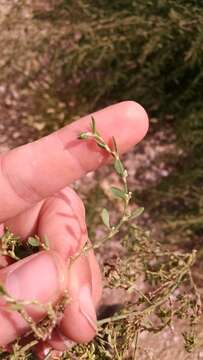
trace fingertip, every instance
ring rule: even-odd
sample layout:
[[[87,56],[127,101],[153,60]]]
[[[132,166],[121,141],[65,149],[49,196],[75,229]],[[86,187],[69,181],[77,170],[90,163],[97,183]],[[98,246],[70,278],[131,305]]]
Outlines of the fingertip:
[[[131,100],[127,100],[120,103],[118,104],[122,106],[124,118],[129,122],[134,122],[135,130],[137,132],[139,132],[140,140],[145,136],[148,130],[149,126],[149,119],[146,111],[143,107],[143,106],[136,102]]]
[[[147,113],[142,106],[134,101],[124,101],[117,104],[110,106],[102,111],[95,114],[95,118],[97,122],[99,131],[107,142],[114,136],[116,140],[120,153],[124,153],[130,150],[134,146],[140,142],[146,134],[149,126],[149,122]]]
[[[88,256],[81,255],[76,261],[72,263],[70,270],[69,277],[68,292],[70,295],[71,300],[69,304],[67,304],[65,310],[64,315],[60,323],[60,332],[67,338],[73,341],[81,343],[86,343],[92,340],[96,334],[97,330],[97,325],[96,310],[92,292],[92,280],[93,282]]]
[[[82,314],[81,316],[80,316],[72,311],[71,314],[67,311],[64,315],[64,319],[60,325],[60,330],[63,335],[68,338],[74,342],[79,343],[89,343],[96,335],[96,329],[95,329],[91,326],[89,324]],[[69,315],[72,317],[70,318],[75,320],[75,322],[70,324],[70,319]]]
[[[59,329],[58,325],[53,331],[50,339],[47,340],[47,344],[52,348],[58,351],[63,351],[63,352],[72,348],[76,343],[72,341],[68,338],[63,335]]]
[[[60,324],[60,330],[63,335],[67,338],[71,339],[73,341],[81,343],[88,343],[93,339],[97,332],[97,323],[96,312],[91,293],[90,289],[88,285],[83,285],[80,290],[78,296],[78,300],[75,299],[71,304],[67,305],[63,318]]]

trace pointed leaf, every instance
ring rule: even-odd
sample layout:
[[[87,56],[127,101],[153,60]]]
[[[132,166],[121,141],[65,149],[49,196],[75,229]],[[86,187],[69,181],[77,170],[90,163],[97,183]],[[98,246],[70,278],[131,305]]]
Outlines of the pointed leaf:
[[[112,190],[113,195],[117,197],[125,200],[126,198],[126,193],[122,190],[116,187],[111,187],[111,192]]]
[[[136,218],[140,216],[143,212],[144,211],[144,207],[140,207],[138,208],[133,212],[132,213],[129,219],[131,220]]]
[[[116,159],[114,165],[116,171],[118,175],[123,176],[124,174],[125,169],[124,168],[123,164],[120,159]]]
[[[102,219],[103,222],[106,227],[110,228],[110,224],[109,213],[107,209],[105,207],[102,211],[101,215]]]
[[[96,124],[95,120],[93,116],[91,116],[91,120],[92,122],[91,126],[93,134],[97,133],[96,132]]]

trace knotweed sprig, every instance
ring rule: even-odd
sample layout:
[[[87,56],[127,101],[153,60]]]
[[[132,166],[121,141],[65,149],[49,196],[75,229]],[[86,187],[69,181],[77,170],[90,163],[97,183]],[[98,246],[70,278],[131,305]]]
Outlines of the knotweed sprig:
[[[53,329],[56,325],[59,319],[61,314],[63,314],[64,309],[69,300],[67,293],[65,292],[62,298],[59,302],[54,305],[50,304],[52,303],[43,304],[36,300],[17,300],[10,295],[6,290],[4,286],[0,284],[0,296],[4,299],[6,303],[5,308],[9,311],[17,311],[29,326],[32,333],[37,340],[46,340],[50,336]],[[28,313],[26,309],[27,305],[35,305],[40,310],[46,313],[46,318],[42,320],[38,325]]]
[[[0,359],[5,360],[29,360],[33,359],[30,352],[35,345],[37,345],[38,341],[39,340],[34,340],[32,342],[31,340],[28,344],[21,346],[17,340],[11,347],[12,351],[13,352],[9,352],[3,351],[3,349],[0,350]]]
[[[129,332],[129,341],[134,344],[135,350],[133,360],[136,356],[139,333],[145,330],[156,332],[160,331],[167,326],[170,326],[174,316],[181,317],[182,305],[179,306],[179,299],[177,299],[177,304],[178,308],[173,307],[171,303],[171,298],[177,288],[187,281],[194,294],[193,305],[187,304],[183,301],[185,308],[185,312],[189,312],[189,335],[184,335],[185,343],[188,338],[189,345],[185,347],[188,352],[189,346],[192,349],[196,342],[196,340],[191,344],[193,338],[196,339],[194,330],[199,318],[201,310],[201,300],[197,289],[191,277],[191,268],[196,258],[196,252],[194,251],[190,254],[175,254],[162,249],[158,243],[154,246],[154,250],[150,244],[149,234],[146,230],[141,237],[144,241],[139,245],[140,251],[139,255],[143,262],[142,272],[145,273],[146,279],[150,282],[150,278],[157,284],[156,288],[148,294],[139,293],[139,298],[137,302],[128,306],[128,310],[116,315],[98,321],[99,332],[104,331],[103,326],[111,327],[114,323],[122,327],[121,321],[128,325],[124,326]],[[141,214],[144,209],[140,208],[132,211],[129,205],[132,195],[128,188],[128,183],[127,181],[128,173],[121,160],[117,145],[114,137],[112,137],[112,147],[107,144],[97,130],[95,120],[92,116],[91,131],[80,133],[79,139],[88,141],[93,140],[97,145],[108,153],[113,158],[115,171],[122,181],[123,188],[111,187],[111,190],[114,195],[123,201],[123,211],[119,220],[115,225],[111,224],[108,210],[104,208],[101,215],[104,224],[108,230],[106,235],[102,239],[92,246],[87,244],[76,257],[80,256],[81,252],[84,253],[93,248],[98,248],[118,233],[122,225],[126,224]],[[112,278],[113,282],[116,282],[118,287],[124,288],[131,293],[135,286],[136,276],[127,266],[126,271],[121,270],[121,275],[115,274]],[[152,271],[149,266],[145,266],[145,262],[149,260],[149,265],[156,259],[158,264],[160,259],[166,260],[166,267],[170,266],[171,270],[164,271],[165,265],[158,270]],[[151,322],[151,315],[156,314],[160,321],[159,327]],[[132,249],[128,255],[127,263],[132,257],[132,267],[135,260],[135,249]],[[139,227],[129,224],[128,227],[133,229],[135,238]],[[114,343],[113,350],[119,360],[116,348],[117,345]],[[127,280],[127,284],[121,280],[122,276]],[[111,336],[119,336],[119,333],[113,335],[113,326]],[[154,254],[154,260],[150,258]],[[127,264],[124,261],[124,269]],[[107,337],[110,339],[110,332]],[[133,326],[130,325],[133,321]]]
[[[49,250],[49,244],[48,240],[46,236],[42,239],[40,239],[37,235],[33,236],[31,236],[26,240],[28,241],[22,241],[19,237],[14,234],[6,227],[4,233],[0,238],[0,255],[9,257],[16,261],[17,261],[41,249],[45,250]]]
[[[102,220],[108,231],[106,235],[99,241],[93,245],[86,244],[80,252],[76,254],[73,258],[74,259],[78,258],[81,254],[86,252],[93,248],[96,249],[105,243],[117,234],[122,226],[124,224],[136,218],[141,215],[144,210],[142,206],[132,211],[129,206],[130,201],[132,197],[132,193],[133,192],[129,191],[127,179],[128,177],[128,173],[121,159],[116,141],[114,137],[112,137],[112,146],[108,145],[98,131],[96,127],[96,123],[94,117],[91,117],[91,131],[87,132],[83,132],[77,137],[81,140],[91,140],[95,141],[96,145],[100,148],[106,151],[106,153],[112,157],[114,164],[114,168],[117,174],[121,180],[123,186],[120,188],[113,186],[111,188],[113,195],[123,201],[123,211],[120,218],[116,224],[112,225],[110,219],[109,211],[105,207],[102,211],[101,216]]]
[[[0,241],[1,247],[0,251],[0,255],[4,256],[8,256],[17,261],[21,259],[16,255],[16,249],[20,244],[21,246],[21,241],[19,237],[15,236],[8,228],[5,228],[4,234],[1,236]]]

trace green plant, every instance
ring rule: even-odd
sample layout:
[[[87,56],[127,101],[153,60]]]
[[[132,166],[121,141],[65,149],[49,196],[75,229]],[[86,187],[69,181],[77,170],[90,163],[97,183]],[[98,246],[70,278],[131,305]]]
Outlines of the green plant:
[[[187,320],[188,326],[183,334],[186,351],[191,352],[197,344],[196,328],[201,311],[201,300],[191,272],[196,256],[196,252],[186,253],[169,251],[152,239],[149,232],[142,229],[133,222],[141,214],[144,208],[132,209],[130,202],[132,195],[128,188],[127,178],[128,174],[120,157],[116,142],[113,137],[110,146],[106,143],[97,130],[95,121],[92,117],[91,128],[89,132],[81,133],[79,137],[82,141],[94,141],[104,151],[108,153],[114,160],[114,168],[122,183],[122,188],[112,187],[113,194],[123,202],[123,211],[117,223],[112,225],[110,215],[107,209],[102,210],[101,217],[106,229],[106,233],[103,239],[91,246],[86,244],[80,252],[73,256],[70,265],[77,257],[93,248],[97,249],[108,245],[108,241],[122,230],[122,256],[110,259],[104,264],[105,286],[109,288],[123,289],[126,293],[121,309],[115,315],[99,320],[97,337],[89,344],[75,346],[64,354],[60,359],[115,359],[120,360],[125,358],[136,359],[139,346],[139,335],[144,331],[155,333],[161,331],[166,327],[172,327],[176,318],[183,318]],[[30,326],[32,334],[36,340],[22,347],[17,342],[13,344],[13,353],[9,354],[3,353],[4,359],[14,360],[29,359],[31,348],[41,339],[46,339],[62,314],[64,307],[68,300],[68,293],[54,308],[50,304],[42,305],[34,300],[30,303],[44,307],[48,316],[38,325],[30,318],[25,309],[26,302],[14,300],[1,285],[1,294],[10,310],[18,311]],[[13,245],[12,236],[7,230],[5,250],[8,245],[8,255],[16,254],[14,248],[10,253],[10,246]],[[144,285],[144,289],[138,287],[136,283],[141,278]],[[33,247],[40,244],[32,239],[30,243]],[[52,359],[52,353],[47,355],[46,360]]]

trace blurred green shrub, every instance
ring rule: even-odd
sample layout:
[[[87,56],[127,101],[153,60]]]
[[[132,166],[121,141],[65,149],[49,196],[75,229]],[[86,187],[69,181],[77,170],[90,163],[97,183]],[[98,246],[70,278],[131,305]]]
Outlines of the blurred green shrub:
[[[11,39],[3,49],[2,56],[10,60],[3,64],[4,72],[0,75],[5,78],[14,74],[25,78],[22,87],[38,80],[39,84],[34,91],[37,93],[43,90],[52,96],[64,100],[69,107],[69,113],[74,116],[96,108],[101,105],[124,99],[134,99],[141,102],[151,113],[161,115],[171,114],[176,117],[176,121],[193,123],[193,119],[187,121],[196,110],[201,117],[202,102],[203,54],[203,4],[198,1],[151,0],[144,2],[140,0],[121,0],[110,2],[106,0],[93,1],[89,0],[80,0],[76,2],[70,0],[52,1],[48,8],[42,3],[41,7],[27,5],[28,15],[23,4],[14,6],[7,19],[10,31],[6,27],[7,37]],[[45,81],[47,86],[43,89]],[[198,126],[199,131],[202,120]],[[17,29],[17,35],[13,35]]]
[[[194,112],[198,110],[198,118],[201,114],[202,103],[203,57],[203,3],[195,1],[153,0],[144,2],[140,0],[134,1],[119,0],[115,2],[83,0],[77,2],[64,0],[57,4],[50,11],[35,13],[35,19],[40,25],[48,23],[52,25],[52,30],[49,34],[47,41],[43,46],[42,51],[52,54],[49,65],[53,75],[57,92],[66,96],[70,93],[67,85],[71,84],[71,97],[76,106],[76,112],[82,113],[96,108],[101,105],[124,99],[134,99],[141,102],[152,114],[171,114],[176,117],[176,121],[193,123],[193,119],[188,120]],[[202,122],[195,119],[199,130]]]

